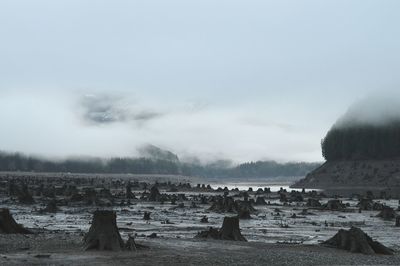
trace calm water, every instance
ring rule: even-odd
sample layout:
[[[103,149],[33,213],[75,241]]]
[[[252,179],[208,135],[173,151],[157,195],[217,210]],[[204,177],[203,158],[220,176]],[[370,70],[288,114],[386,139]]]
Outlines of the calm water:
[[[290,188],[290,185],[294,182],[261,182],[257,181],[259,182],[216,182],[210,183],[210,184],[213,189],[217,189],[219,187],[223,188],[226,187],[230,190],[232,189],[236,189],[237,188],[242,191],[243,190],[247,191],[250,187],[254,190],[252,191],[256,191],[260,188],[263,189],[267,187],[269,187],[270,188],[272,192],[276,192],[280,190],[280,188],[286,189],[288,191],[294,190],[299,191],[303,190],[301,189],[294,189]],[[308,191],[307,188],[306,191]]]

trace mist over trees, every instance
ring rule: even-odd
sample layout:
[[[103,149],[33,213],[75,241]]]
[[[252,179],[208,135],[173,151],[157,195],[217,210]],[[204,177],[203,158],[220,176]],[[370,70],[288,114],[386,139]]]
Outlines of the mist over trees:
[[[319,163],[290,163],[282,164],[272,161],[262,161],[246,163],[235,166],[231,166],[225,161],[218,161],[205,165],[197,163],[190,163],[180,162],[176,156],[168,155],[171,160],[152,158],[113,158],[104,160],[102,159],[69,159],[61,161],[53,161],[25,155],[17,153],[8,153],[0,152],[0,171],[42,172],[90,173],[117,173],[121,174],[125,173],[136,174],[165,174],[195,176],[213,178],[251,178],[274,177],[280,176],[284,177],[303,176],[320,165]]]
[[[333,127],[322,141],[322,154],[327,161],[346,160],[384,159],[398,157],[400,157],[400,122],[392,122],[386,124],[378,125],[369,124],[340,127]]]

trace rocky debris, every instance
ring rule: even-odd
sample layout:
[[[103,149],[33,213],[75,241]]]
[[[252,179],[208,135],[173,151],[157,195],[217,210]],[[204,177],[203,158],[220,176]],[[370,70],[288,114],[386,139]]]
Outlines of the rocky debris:
[[[322,243],[325,246],[337,248],[347,250],[354,253],[362,253],[368,255],[378,254],[391,255],[393,254],[393,251],[380,243],[375,241],[360,229],[352,226],[350,230],[342,230],[344,229],[339,230],[337,234],[333,237]]]
[[[395,218],[396,217],[396,213],[393,208],[386,206],[384,206],[384,207],[376,217],[379,217],[385,220],[390,220]]]
[[[247,241],[246,239],[241,233],[239,226],[239,218],[237,217],[225,217],[221,229],[218,230],[211,227],[209,230],[200,232],[198,234],[196,237],[201,238],[210,238],[220,240],[242,241]]]
[[[31,234],[31,232],[19,224],[16,223],[9,210],[10,209],[3,208],[1,209],[0,210],[0,233],[5,234]]]
[[[101,250],[120,251],[124,249],[125,245],[121,237],[117,227],[116,220],[116,213],[113,211],[102,210],[98,210],[94,212],[93,219],[91,226],[88,233],[84,237],[85,250],[90,250],[92,249]]]

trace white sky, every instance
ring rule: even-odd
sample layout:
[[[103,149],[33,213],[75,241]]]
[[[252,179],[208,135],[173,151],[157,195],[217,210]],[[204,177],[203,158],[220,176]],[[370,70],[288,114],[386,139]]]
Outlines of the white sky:
[[[190,1],[54,0],[43,1],[1,0],[0,8],[0,149],[52,156],[90,155],[95,156],[134,156],[138,146],[149,143],[165,148],[184,156],[197,156],[205,160],[228,158],[238,161],[265,159],[311,161],[321,161],[320,140],[335,121],[354,102],[373,92],[399,90],[400,76],[400,1],[338,0],[221,1],[215,0]]]

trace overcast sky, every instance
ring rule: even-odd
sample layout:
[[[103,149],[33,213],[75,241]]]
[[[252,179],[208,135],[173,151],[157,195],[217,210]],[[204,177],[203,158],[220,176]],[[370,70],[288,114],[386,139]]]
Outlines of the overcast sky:
[[[0,0],[0,149],[55,157],[76,155],[109,156],[136,156],[138,146],[152,144],[176,152],[182,157],[198,156],[204,160],[228,158],[238,161],[273,159],[281,161],[321,161],[320,141],[327,131],[351,104],[371,93],[400,89],[400,1],[336,0],[219,1],[215,0],[182,1],[62,0],[35,1]]]

